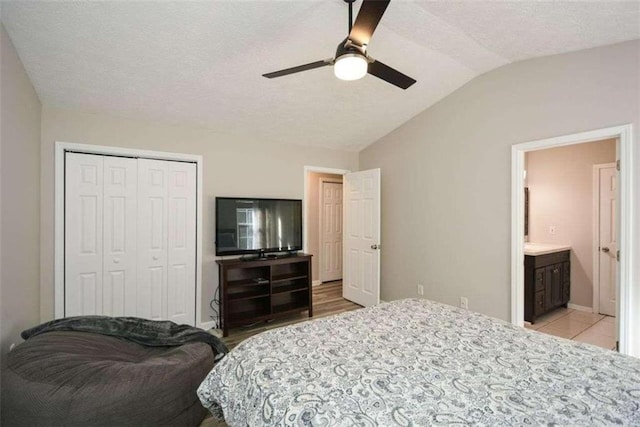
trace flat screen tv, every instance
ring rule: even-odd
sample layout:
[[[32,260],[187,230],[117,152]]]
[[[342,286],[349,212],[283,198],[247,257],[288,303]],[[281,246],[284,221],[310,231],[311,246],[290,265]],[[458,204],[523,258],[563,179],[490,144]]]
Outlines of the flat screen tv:
[[[278,252],[293,252],[302,250],[302,201],[289,199],[240,198],[216,197],[216,255],[260,254]]]

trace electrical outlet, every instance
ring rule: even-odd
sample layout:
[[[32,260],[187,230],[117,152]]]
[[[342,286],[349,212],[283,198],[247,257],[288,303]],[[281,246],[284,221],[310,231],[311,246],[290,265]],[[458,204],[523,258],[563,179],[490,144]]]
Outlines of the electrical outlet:
[[[550,225],[552,226],[549,226],[549,234],[553,234],[552,235],[556,234],[556,227],[554,225]]]
[[[460,307],[466,309],[468,309],[468,298],[466,297],[460,297]]]
[[[423,296],[424,294],[424,286],[422,284],[418,284],[417,287],[417,293],[419,296]]]

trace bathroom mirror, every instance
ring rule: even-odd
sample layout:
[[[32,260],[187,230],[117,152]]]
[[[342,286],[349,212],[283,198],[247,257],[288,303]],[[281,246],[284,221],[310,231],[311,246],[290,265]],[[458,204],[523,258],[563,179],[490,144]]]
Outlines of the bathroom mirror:
[[[525,187],[524,190],[525,201],[524,212],[524,233],[525,237],[528,237],[529,233],[529,191],[528,187]]]

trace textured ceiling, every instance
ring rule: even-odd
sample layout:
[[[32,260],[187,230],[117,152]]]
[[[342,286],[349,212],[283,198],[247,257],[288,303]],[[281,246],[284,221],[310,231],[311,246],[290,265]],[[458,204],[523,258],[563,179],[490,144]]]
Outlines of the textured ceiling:
[[[204,2],[78,2],[2,1],[1,17],[44,105],[106,112],[122,116],[200,125],[227,133],[260,140],[356,150],[370,144],[480,74],[508,63],[532,57],[561,53],[640,38],[640,2],[434,1],[392,1],[370,44],[369,54],[419,81],[405,92],[372,76],[353,82],[338,81],[329,67],[271,80],[260,77],[264,73],[331,57],[347,32],[347,8],[343,0],[297,1],[228,1]]]

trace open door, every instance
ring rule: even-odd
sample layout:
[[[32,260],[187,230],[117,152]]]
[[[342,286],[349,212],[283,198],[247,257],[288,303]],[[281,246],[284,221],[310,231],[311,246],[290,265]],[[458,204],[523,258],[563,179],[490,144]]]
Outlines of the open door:
[[[377,305],[380,300],[380,168],[345,174],[343,183],[344,211],[343,297],[363,306],[370,306]]]
[[[599,313],[610,316],[616,316],[616,275],[618,270],[616,233],[617,191],[617,174],[615,162],[610,164],[596,165],[598,184],[597,192],[598,196],[597,228],[598,262],[598,277],[594,278],[599,289]]]

